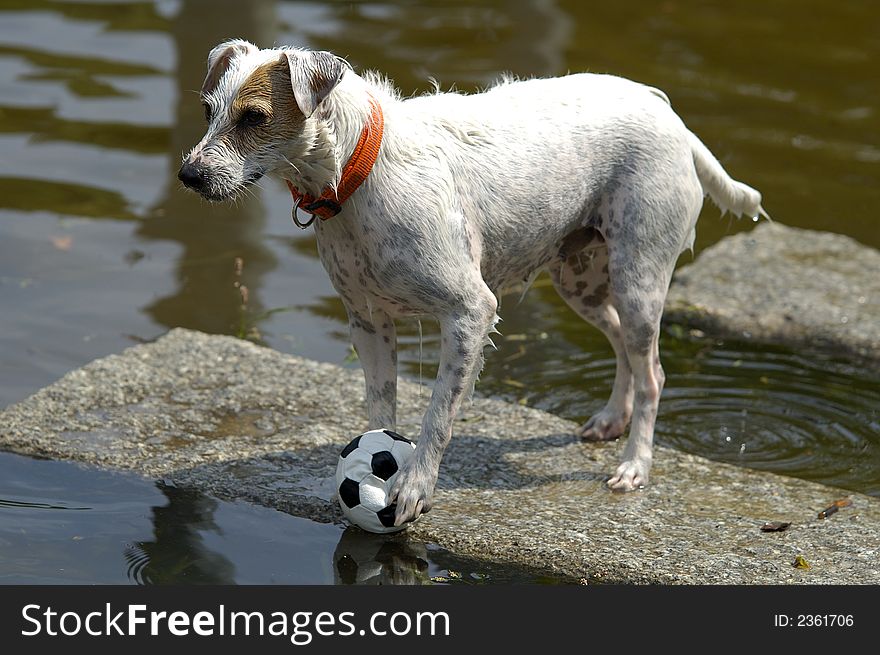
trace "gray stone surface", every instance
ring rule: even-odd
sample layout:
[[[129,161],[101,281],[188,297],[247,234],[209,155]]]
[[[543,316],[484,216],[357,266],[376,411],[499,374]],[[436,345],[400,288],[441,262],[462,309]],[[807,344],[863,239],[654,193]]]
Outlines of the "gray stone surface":
[[[595,580],[632,583],[880,583],[880,500],[808,482],[733,467],[658,447],[651,485],[643,491],[621,495],[608,492],[602,483],[617,463],[623,443],[587,444],[570,436],[575,424],[536,410],[489,399],[477,399],[462,412],[442,469],[435,509],[409,528],[410,537],[488,560],[523,564],[551,573]],[[331,481],[339,449],[364,426],[362,373],[290,356],[227,337],[175,329],[159,341],[93,362],[0,414],[0,448],[20,453],[76,460],[173,480],[225,498],[245,499],[320,521],[341,521]],[[401,381],[400,431],[413,436],[428,395],[411,382]],[[821,521],[816,513],[838,498],[851,497],[852,505]],[[762,533],[759,526],[768,520],[792,522],[785,533]],[[812,568],[802,571],[791,564],[801,554]]]
[[[701,253],[694,263],[684,266],[676,272],[666,305],[664,321],[689,325],[718,336],[742,338],[793,347],[827,351],[859,360],[873,368],[880,368],[880,251],[867,247],[843,235],[792,228],[778,223],[761,223],[753,231],[726,238]]]

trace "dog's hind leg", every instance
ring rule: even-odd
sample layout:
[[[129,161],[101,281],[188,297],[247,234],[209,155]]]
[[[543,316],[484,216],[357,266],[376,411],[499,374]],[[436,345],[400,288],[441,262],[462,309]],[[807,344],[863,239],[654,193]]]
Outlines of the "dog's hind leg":
[[[648,483],[648,475],[652,462],[653,437],[659,401],[665,380],[659,358],[659,342],[660,320],[674,264],[674,253],[668,253],[650,252],[650,247],[640,243],[627,242],[623,244],[611,242],[609,246],[609,263],[611,290],[620,318],[621,332],[628,362],[633,374],[634,400],[632,422],[622,462],[607,483],[614,490],[627,491],[639,488]]]
[[[396,425],[397,359],[396,344],[396,333],[394,321],[385,312],[375,309],[367,316],[348,307],[349,324],[352,342],[363,369],[366,386],[366,401],[369,419],[368,429],[378,429],[382,428],[395,429]]]
[[[618,313],[611,301],[607,248],[603,244],[597,247],[587,247],[548,268],[557,292],[578,315],[601,330],[613,347],[616,358],[616,372],[611,395],[605,407],[593,416],[576,431],[577,435],[588,440],[611,440],[622,435],[631,417],[633,408],[633,383]]]

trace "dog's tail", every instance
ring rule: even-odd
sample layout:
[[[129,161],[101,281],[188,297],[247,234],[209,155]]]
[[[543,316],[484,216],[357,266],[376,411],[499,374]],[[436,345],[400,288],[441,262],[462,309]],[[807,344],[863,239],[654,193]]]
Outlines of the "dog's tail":
[[[756,219],[760,216],[771,219],[761,205],[762,196],[759,191],[731,178],[716,158],[697,136],[690,132],[689,136],[697,174],[705,193],[709,195],[717,206],[724,212],[729,211],[739,217],[743,214]]]

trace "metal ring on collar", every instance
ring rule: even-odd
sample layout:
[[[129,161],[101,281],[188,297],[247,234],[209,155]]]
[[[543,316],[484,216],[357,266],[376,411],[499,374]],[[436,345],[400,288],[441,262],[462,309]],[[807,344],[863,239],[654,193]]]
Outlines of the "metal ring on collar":
[[[292,220],[295,225],[301,229],[305,230],[314,222],[316,215],[314,214],[310,214],[310,217],[307,222],[302,222],[299,218],[297,213],[299,210],[300,200],[296,199],[293,205],[292,212]],[[306,214],[305,210],[303,210]]]

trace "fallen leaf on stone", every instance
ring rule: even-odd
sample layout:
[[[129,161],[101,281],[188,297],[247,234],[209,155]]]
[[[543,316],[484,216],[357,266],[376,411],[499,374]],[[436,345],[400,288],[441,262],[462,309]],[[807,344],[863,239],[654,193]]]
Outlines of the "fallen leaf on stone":
[[[790,526],[790,522],[782,522],[775,521],[764,523],[760,528],[762,532],[781,532],[785,530]]]
[[[810,564],[806,561],[804,557],[800,555],[797,555],[794,560],[793,564],[792,564],[794,568],[807,570],[811,569]]]
[[[431,582],[442,584],[447,584],[462,581],[462,576],[460,572],[452,570],[448,570],[446,576],[442,575],[434,576],[430,578]]]

